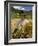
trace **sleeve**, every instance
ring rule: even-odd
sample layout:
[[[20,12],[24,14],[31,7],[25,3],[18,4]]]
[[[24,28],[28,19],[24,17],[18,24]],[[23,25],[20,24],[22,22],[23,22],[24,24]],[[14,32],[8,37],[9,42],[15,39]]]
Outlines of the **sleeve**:
[[[19,19],[16,23],[16,27],[17,29],[20,23],[20,20]]]

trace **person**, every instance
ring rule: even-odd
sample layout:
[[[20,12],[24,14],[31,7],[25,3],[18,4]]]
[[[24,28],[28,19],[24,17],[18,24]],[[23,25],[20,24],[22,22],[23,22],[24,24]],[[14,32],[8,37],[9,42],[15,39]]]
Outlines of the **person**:
[[[20,36],[17,37],[23,38],[27,38],[27,34],[28,34],[27,30],[25,30],[25,27],[28,22],[29,24],[29,21],[24,17],[26,16],[23,11],[20,15],[20,19],[16,22],[16,27],[13,33],[14,37],[15,38],[16,38],[18,34],[16,35],[16,31],[18,33],[21,31],[21,32]],[[25,33],[26,31],[27,33]],[[20,28],[20,29],[19,30],[19,28]]]
[[[14,31],[14,33],[17,32],[18,29],[22,26],[23,26],[23,23],[25,19],[25,15],[23,11],[22,10],[20,17],[20,18],[16,23],[16,27]]]

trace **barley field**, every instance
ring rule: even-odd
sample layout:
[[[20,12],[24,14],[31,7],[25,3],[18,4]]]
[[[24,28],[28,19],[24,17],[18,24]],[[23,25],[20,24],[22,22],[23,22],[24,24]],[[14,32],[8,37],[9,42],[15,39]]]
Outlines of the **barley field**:
[[[15,9],[14,7],[11,7],[11,9],[10,9],[11,25],[10,26],[11,26],[11,34],[13,39],[18,39],[18,38],[32,38],[32,9],[30,10],[28,9],[27,11],[22,9],[22,10],[21,9],[19,10],[19,9]],[[19,24],[19,26],[17,27],[17,23],[21,18],[24,18],[24,21],[20,23],[22,23],[22,25]],[[22,6],[20,6],[22,8]],[[23,7],[25,8],[24,6]],[[28,8],[29,6],[27,7]],[[16,7],[16,6],[15,6]],[[18,6],[17,7],[18,7]],[[29,10],[29,11],[28,10]]]
[[[11,28],[12,38],[23,38],[21,37],[26,38],[32,38],[32,20],[31,19],[27,20],[29,19],[24,19],[26,20],[26,24],[24,25],[25,26],[20,29],[20,26],[19,29],[15,32],[17,33],[13,33],[16,27],[16,22],[20,19],[13,18],[15,19],[11,19]],[[27,21],[28,21],[28,22],[27,23]]]

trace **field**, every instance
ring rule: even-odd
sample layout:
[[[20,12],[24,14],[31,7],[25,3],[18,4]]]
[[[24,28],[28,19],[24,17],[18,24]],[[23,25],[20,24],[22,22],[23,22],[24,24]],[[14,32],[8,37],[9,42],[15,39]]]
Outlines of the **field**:
[[[20,37],[27,38],[25,37],[30,38],[32,37],[32,20],[28,20],[26,20],[26,26],[25,24],[23,28],[22,26],[21,30],[19,26],[18,32],[17,30],[16,33],[13,33],[16,27],[16,22],[20,19],[12,19],[11,22],[11,32],[13,37],[16,38],[20,38],[18,37],[22,38]],[[30,22],[27,23],[27,21],[28,21]],[[19,34],[20,32],[20,36]],[[22,37],[22,35],[23,35],[23,36]]]
[[[24,11],[24,13],[23,14],[25,14],[25,19],[24,20],[25,21],[25,25],[23,24],[23,25],[19,26],[19,28],[16,28],[16,23],[17,23],[17,21],[19,21],[20,20],[20,15],[22,14],[21,11],[13,9],[13,10],[11,10],[11,13],[10,16],[11,16],[11,35],[12,35],[12,38],[16,39],[15,38],[32,38],[32,11]],[[20,13],[21,13],[21,14]]]

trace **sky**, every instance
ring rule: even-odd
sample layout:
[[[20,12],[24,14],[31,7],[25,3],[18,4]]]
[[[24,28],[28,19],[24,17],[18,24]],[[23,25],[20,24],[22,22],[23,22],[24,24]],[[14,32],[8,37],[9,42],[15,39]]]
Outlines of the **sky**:
[[[28,11],[32,10],[32,6],[13,6],[13,8],[20,10]]]

